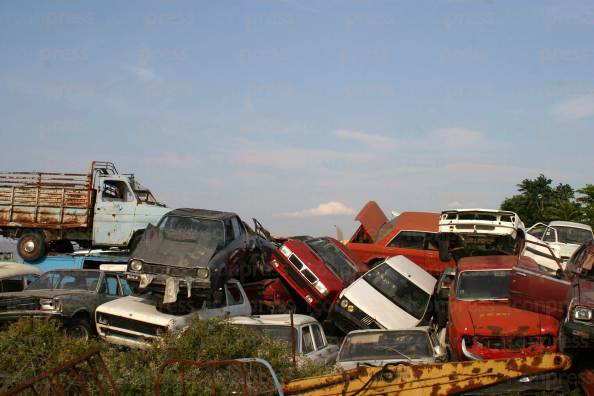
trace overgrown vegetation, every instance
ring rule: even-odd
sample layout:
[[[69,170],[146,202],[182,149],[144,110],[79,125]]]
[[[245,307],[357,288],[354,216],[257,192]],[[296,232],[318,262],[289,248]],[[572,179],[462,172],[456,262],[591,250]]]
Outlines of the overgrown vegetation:
[[[245,328],[234,326],[221,319],[192,320],[188,329],[180,335],[167,335],[162,342],[156,343],[149,350],[133,350],[117,348],[96,340],[86,342],[66,337],[55,322],[43,320],[25,319],[11,325],[6,331],[0,332],[0,393],[12,385],[18,384],[92,348],[99,348],[118,389],[122,395],[139,395],[152,394],[158,371],[166,359],[184,359],[204,361],[257,357],[267,360],[273,367],[282,382],[292,379],[329,373],[332,369],[324,365],[307,362],[293,367],[288,343],[258,335]],[[190,369],[185,372],[189,394],[210,394],[210,376]],[[179,367],[174,365],[166,370],[162,382],[162,394],[169,395],[180,394]],[[239,386],[238,371],[218,370],[217,374],[220,386],[215,394],[228,394]],[[260,372],[249,374],[254,378],[260,373],[262,378],[270,377]]]
[[[505,199],[501,204],[501,209],[516,212],[528,227],[538,222],[547,223],[553,220],[560,220],[580,222],[594,226],[594,185],[588,184],[582,188],[576,190],[568,184],[560,183],[553,187],[552,180],[542,174],[534,179],[525,179],[518,184],[518,194]]]

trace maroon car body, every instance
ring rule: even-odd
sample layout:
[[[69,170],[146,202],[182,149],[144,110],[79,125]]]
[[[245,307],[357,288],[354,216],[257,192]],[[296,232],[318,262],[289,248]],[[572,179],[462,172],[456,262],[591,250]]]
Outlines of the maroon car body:
[[[594,239],[581,245],[574,253],[564,268],[560,264],[557,274],[552,274],[539,266],[530,266],[520,263],[513,268],[510,303],[514,306],[553,316],[561,321],[560,336],[560,349],[586,347],[591,348],[594,344]]]
[[[341,291],[361,275],[367,271],[368,267],[364,264],[341,243],[332,237],[321,237],[319,238],[287,239],[283,244],[279,246],[271,257],[270,264],[301,299],[312,308],[315,314],[327,313],[332,304]]]

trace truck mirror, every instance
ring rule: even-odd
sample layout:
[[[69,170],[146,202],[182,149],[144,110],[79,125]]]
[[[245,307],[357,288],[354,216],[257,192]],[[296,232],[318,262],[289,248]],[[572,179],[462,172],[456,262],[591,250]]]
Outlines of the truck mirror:
[[[561,279],[563,276],[563,271],[560,267],[556,272],[555,275],[557,279]]]

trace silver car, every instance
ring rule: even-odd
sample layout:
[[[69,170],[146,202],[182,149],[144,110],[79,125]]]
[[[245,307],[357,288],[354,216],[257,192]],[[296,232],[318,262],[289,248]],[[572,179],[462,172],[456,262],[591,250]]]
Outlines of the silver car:
[[[389,330],[358,330],[350,332],[344,339],[339,351],[336,364],[345,371],[360,365],[382,366],[389,363],[409,362],[416,363],[430,363],[443,362],[447,360],[446,348],[441,344],[433,328],[425,326],[405,329]]]

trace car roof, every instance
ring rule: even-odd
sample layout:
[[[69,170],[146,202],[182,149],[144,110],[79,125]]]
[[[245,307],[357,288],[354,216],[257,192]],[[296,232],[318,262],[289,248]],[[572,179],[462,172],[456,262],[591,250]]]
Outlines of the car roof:
[[[241,316],[232,317],[229,319],[233,324],[252,325],[275,325],[290,326],[290,314],[274,314],[270,315],[263,315]],[[319,323],[316,319],[310,316],[299,314],[293,314],[293,324],[296,326],[314,323]]]
[[[433,293],[435,285],[437,281],[435,278],[422,268],[404,256],[393,256],[395,257],[388,258],[383,265],[387,264],[404,276],[408,278],[415,284],[430,295]]]
[[[505,210],[494,209],[476,208],[463,208],[459,209],[450,209],[442,211],[442,214],[448,213],[471,212],[475,212],[496,213],[503,214],[518,215],[514,212]]]
[[[575,222],[563,221],[551,221],[549,224],[550,227],[554,227],[559,226],[569,227],[578,228],[590,231],[592,231],[592,228],[588,225],[580,223]]]
[[[532,266],[536,264],[534,260],[526,256],[504,255],[499,255],[495,256],[481,256],[465,257],[459,260],[457,264],[458,273],[465,270],[475,270],[498,269],[511,269],[519,263],[522,262]]]
[[[14,262],[0,262],[0,277],[4,278],[9,277],[24,275],[33,274],[40,274],[44,273],[40,269],[33,265],[25,264]]]
[[[402,230],[416,230],[434,232],[438,232],[438,225],[440,217],[440,213],[426,212],[402,212],[395,220],[395,228]]]
[[[210,210],[205,209],[183,208],[178,208],[180,209],[175,209],[164,215],[167,216],[178,216],[189,217],[206,218],[216,220],[221,220],[235,216],[238,216],[232,212],[226,212]]]

